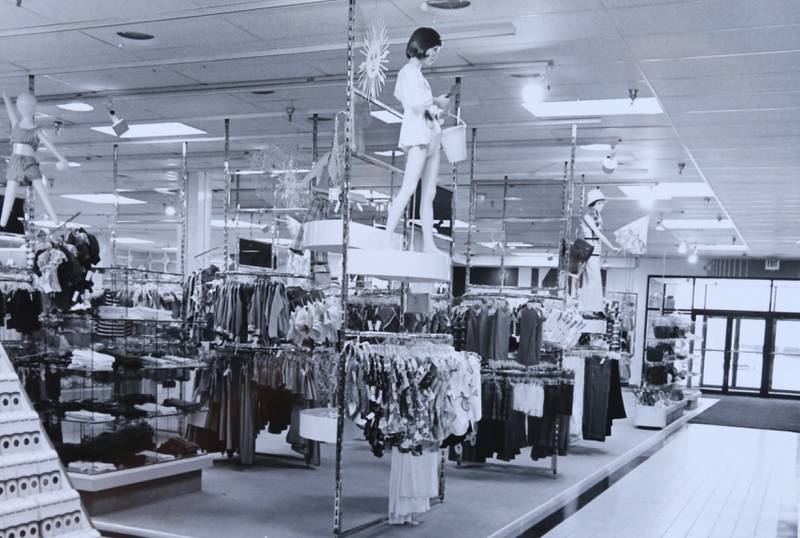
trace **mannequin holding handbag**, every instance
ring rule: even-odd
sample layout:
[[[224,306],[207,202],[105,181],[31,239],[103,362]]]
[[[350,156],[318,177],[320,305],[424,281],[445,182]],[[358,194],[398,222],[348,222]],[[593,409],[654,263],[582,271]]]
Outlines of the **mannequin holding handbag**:
[[[576,241],[580,254],[584,255],[589,249],[583,243],[593,247],[581,273],[578,288],[579,307],[582,312],[603,312],[605,307],[604,293],[601,272],[601,249],[603,244],[616,253],[621,252],[620,248],[611,242],[602,231],[603,224],[602,213],[607,199],[600,189],[596,188],[590,191],[587,196],[586,207],[581,223],[581,228],[585,239]]]

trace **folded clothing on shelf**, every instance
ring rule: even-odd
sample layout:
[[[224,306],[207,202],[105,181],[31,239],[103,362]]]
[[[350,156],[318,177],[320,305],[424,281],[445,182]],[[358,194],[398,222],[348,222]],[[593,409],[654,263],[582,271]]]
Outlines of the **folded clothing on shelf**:
[[[109,463],[85,461],[76,461],[69,463],[68,468],[69,471],[87,474],[96,474],[115,471],[117,470],[117,466],[113,464]]]
[[[182,456],[192,456],[197,454],[200,448],[198,444],[179,437],[172,437],[163,443],[157,448],[156,453],[172,455],[177,457]]]
[[[83,349],[73,349],[69,368],[90,371],[112,371],[115,360],[113,356],[85,348]]]
[[[67,411],[65,414],[65,418],[72,421],[79,422],[94,423],[111,422],[115,420],[113,415],[91,411],[83,410],[76,411]]]

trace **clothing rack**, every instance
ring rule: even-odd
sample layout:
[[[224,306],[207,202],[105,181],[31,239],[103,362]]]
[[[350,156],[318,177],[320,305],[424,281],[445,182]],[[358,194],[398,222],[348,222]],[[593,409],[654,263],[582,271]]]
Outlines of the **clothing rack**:
[[[451,334],[427,333],[403,333],[372,331],[353,331],[349,330],[345,332],[345,338],[355,339],[359,340],[364,339],[378,338],[390,341],[405,341],[409,340],[424,341],[431,343],[452,344],[453,338]]]
[[[256,279],[263,279],[268,280],[272,278],[292,278],[307,279],[311,278],[309,275],[297,273],[283,272],[274,272],[260,273],[236,271],[220,271],[214,276],[223,278],[232,277],[248,277]]]
[[[352,120],[355,116],[355,99],[360,98],[397,116],[403,118],[400,113],[376,99],[371,99],[354,86],[354,56],[356,47],[357,15],[356,0],[348,0],[348,23],[346,95],[346,115],[344,145],[344,161],[341,190],[342,244],[341,308],[343,318],[342,329],[339,334],[339,346],[342,350],[348,338],[379,338],[404,341],[411,339],[419,340],[453,342],[450,335],[425,335],[397,333],[368,333],[348,330],[348,303],[349,299],[348,250],[350,241],[351,205],[350,195],[353,157],[390,172],[393,197],[395,174],[403,175],[403,170],[395,166],[394,155],[390,164],[373,157],[360,154],[352,147],[353,133]],[[345,360],[339,361],[337,376],[339,391],[335,469],[335,486],[333,532],[335,538],[351,535],[383,524],[389,519],[385,516],[347,530],[343,529],[341,509],[343,490],[342,458],[343,454],[345,405],[344,390],[347,382]],[[446,457],[445,452],[441,451],[441,463],[439,467],[439,502],[444,502],[445,490],[444,470]],[[409,209],[407,206],[404,221],[404,247],[408,248],[409,243],[408,222]],[[401,312],[405,313],[407,284],[402,284],[400,294]],[[455,208],[457,181],[457,169],[453,166],[453,208]],[[458,89],[455,94],[456,107],[460,101],[460,83]],[[404,315],[401,315],[401,331],[404,327]],[[456,216],[454,210],[450,218],[455,222]],[[452,281],[449,296],[452,301]],[[451,260],[453,254],[451,242]]]

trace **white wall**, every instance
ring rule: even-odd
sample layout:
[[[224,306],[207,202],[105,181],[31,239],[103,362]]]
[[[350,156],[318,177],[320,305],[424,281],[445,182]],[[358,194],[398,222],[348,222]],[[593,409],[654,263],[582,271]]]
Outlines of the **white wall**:
[[[704,263],[702,259],[695,264],[690,264],[683,258],[666,259],[666,262],[660,258],[641,258],[636,261],[636,267],[632,269],[621,269],[609,268],[607,274],[606,291],[621,291],[637,293],[637,311],[634,354],[632,359],[630,384],[634,385],[639,384],[641,380],[643,359],[643,345],[645,334],[645,320],[648,276],[705,276]]]

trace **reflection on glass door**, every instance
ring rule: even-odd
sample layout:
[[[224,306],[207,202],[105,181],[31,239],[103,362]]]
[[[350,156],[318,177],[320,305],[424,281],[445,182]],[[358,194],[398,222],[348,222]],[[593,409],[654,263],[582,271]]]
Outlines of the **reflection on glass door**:
[[[766,319],[737,318],[733,319],[732,328],[733,332],[732,341],[732,356],[729,388],[741,390],[760,390],[762,383],[762,378],[764,358],[764,349],[766,325]]]
[[[701,385],[716,388],[722,388],[725,383],[726,361],[727,323],[727,317],[698,316],[698,322],[704,323],[704,333],[702,351]]]
[[[800,392],[800,336],[800,320],[776,320],[775,324],[774,351],[770,390]]]

